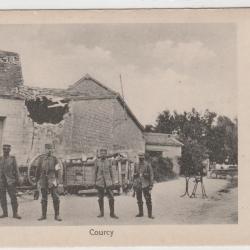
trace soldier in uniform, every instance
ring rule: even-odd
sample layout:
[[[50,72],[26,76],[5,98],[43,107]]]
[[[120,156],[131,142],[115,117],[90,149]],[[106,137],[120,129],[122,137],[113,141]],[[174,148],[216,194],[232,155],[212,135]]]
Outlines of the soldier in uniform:
[[[8,213],[6,195],[6,191],[7,191],[11,200],[11,202],[13,213],[13,218],[20,219],[22,218],[18,215],[18,204],[16,194],[16,186],[18,183],[18,173],[16,160],[14,156],[10,156],[11,146],[6,144],[4,145],[3,146],[3,155],[0,159],[0,195],[1,205],[3,212],[3,213],[0,217],[1,218],[3,218],[8,217]]]
[[[104,216],[104,197],[105,191],[106,191],[109,201],[110,213],[110,217],[113,218],[118,219],[114,212],[114,197],[112,189],[114,184],[112,168],[111,162],[107,157],[107,150],[105,149],[101,149],[100,152],[100,158],[97,158],[97,159],[95,163],[95,185],[98,191],[98,201],[100,210],[100,214],[98,216],[99,218]]]
[[[148,212],[148,216],[149,218],[154,219],[152,215],[152,206],[151,195],[151,191],[153,187],[153,182],[154,178],[153,171],[151,164],[145,160],[145,155],[146,154],[143,153],[139,154],[139,163],[135,165],[134,176],[134,181],[133,185],[135,192],[137,200],[139,211],[139,213],[135,216],[138,217],[142,217],[144,216],[142,194],[143,194],[146,201],[147,208]]]
[[[45,144],[45,149],[46,153],[45,154],[41,156],[38,162],[36,173],[36,180],[37,184],[39,183],[41,190],[42,197],[41,201],[42,209],[42,216],[38,219],[39,221],[44,220],[46,220],[47,216],[48,191],[49,193],[50,191],[53,201],[53,203],[55,215],[54,219],[58,221],[62,221],[62,220],[59,215],[60,199],[58,191],[60,168],[59,162],[58,161],[56,157],[52,155],[53,148],[53,144]]]

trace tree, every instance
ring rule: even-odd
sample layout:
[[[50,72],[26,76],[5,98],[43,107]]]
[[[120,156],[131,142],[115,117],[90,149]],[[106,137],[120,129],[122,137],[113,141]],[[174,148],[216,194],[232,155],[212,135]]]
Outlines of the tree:
[[[208,147],[210,151],[210,156],[211,160],[216,162],[219,163],[223,163],[227,157],[228,159],[229,157],[229,163],[237,164],[238,160],[238,129],[237,120],[233,121],[227,117],[225,116],[219,116],[217,120],[217,124],[213,128],[211,132],[210,140],[208,142]]]
[[[182,158],[183,156],[182,166],[185,162],[186,165],[195,164],[189,157],[195,154],[197,158],[200,153],[203,159],[203,152],[208,156],[210,160],[219,163],[223,163],[228,156],[230,163],[237,163],[238,159],[238,141],[237,137],[238,131],[237,119],[234,121],[225,116],[219,116],[217,119],[217,114],[208,110],[208,109],[203,113],[198,112],[194,107],[190,112],[185,111],[181,114],[176,111],[172,113],[168,110],[163,111],[157,118],[155,126],[150,127],[150,132],[158,132],[171,134],[174,131],[178,131],[178,138],[184,145],[182,151],[183,151]],[[198,148],[202,149],[199,151],[196,149]]]
[[[207,148],[196,140],[188,139],[190,140],[187,140],[183,147],[182,151],[182,155],[179,161],[180,167],[181,165],[181,173],[187,176],[188,176],[200,173],[201,168],[202,170],[203,162],[206,158],[207,160],[208,155]]]
[[[172,116],[169,110],[165,110],[160,114],[159,115],[156,121],[155,132],[168,133],[172,133],[173,130],[175,126],[174,125]]]
[[[145,125],[145,132],[153,132],[154,130],[154,126],[149,124],[150,125]]]

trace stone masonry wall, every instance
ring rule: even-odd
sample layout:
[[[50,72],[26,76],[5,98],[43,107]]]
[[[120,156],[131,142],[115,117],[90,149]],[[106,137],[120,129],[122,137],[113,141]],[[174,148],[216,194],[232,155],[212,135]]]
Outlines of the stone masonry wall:
[[[135,157],[137,153],[145,150],[145,144],[142,133],[131,118],[127,115],[124,121],[124,113],[122,108],[116,99],[101,99],[91,100],[71,101],[69,104],[70,110],[64,117],[63,121],[58,124],[43,124],[39,125],[35,123],[28,116],[28,112],[23,100],[5,99],[0,98],[0,117],[4,117],[3,139],[3,143],[7,143],[11,144],[13,148],[12,152],[16,157],[19,165],[25,165],[35,156],[44,152],[44,143],[53,143],[55,146],[55,155],[62,158],[72,155],[84,153],[94,155],[99,148],[106,147],[110,152],[125,151],[129,153],[130,158]]]
[[[142,132],[131,118],[124,110],[122,106],[120,104],[115,98],[113,101],[114,114],[113,129],[113,137],[115,148],[125,151],[128,151],[130,159],[136,160],[137,154],[140,152],[145,152],[145,141]]]
[[[0,51],[0,86],[3,88],[12,88],[20,85],[23,84],[23,80],[21,67],[19,55],[15,53],[11,52]]]
[[[45,124],[39,125],[33,122],[31,118],[28,117],[28,112],[24,103],[24,100],[4,99],[0,99],[0,117],[4,117],[4,122],[2,143],[12,144],[12,154],[16,156],[18,165],[25,165],[37,155],[44,153],[44,144],[51,143],[55,145],[55,154],[60,157],[62,157],[71,152],[71,148],[72,122],[70,114],[66,114],[64,120],[58,124],[55,125],[51,124]],[[2,153],[0,151],[0,156]]]
[[[99,148],[105,147],[111,150],[113,145],[112,138],[112,134],[113,108],[113,104],[112,99],[99,99],[95,100],[87,100],[75,101],[72,103],[73,117],[72,140],[72,150],[75,152],[81,152],[83,151],[88,154],[93,153],[94,155]]]
[[[2,141],[3,144],[12,144],[12,154],[16,155],[18,162],[25,163],[27,159],[27,155],[30,149],[28,145],[29,137],[29,128],[30,124],[27,124],[28,120],[26,115],[27,115],[24,104],[24,100],[18,100],[0,99],[0,117],[4,118],[3,134]]]

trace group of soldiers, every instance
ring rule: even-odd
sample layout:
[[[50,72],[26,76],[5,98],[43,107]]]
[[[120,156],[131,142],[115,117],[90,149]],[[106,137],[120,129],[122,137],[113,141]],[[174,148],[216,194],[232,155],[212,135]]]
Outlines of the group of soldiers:
[[[59,177],[61,167],[57,159],[53,154],[53,144],[45,144],[45,154],[39,158],[36,168],[36,186],[39,186],[41,191],[41,202],[42,214],[40,218],[38,218],[39,221],[46,220],[47,216],[48,194],[50,193],[52,197],[54,209],[54,218],[57,222],[62,220],[59,214],[60,208],[60,198],[58,189],[62,184]],[[4,144],[3,147],[3,154],[0,158],[0,200],[3,213],[0,218],[8,217],[8,211],[6,193],[8,192],[11,202],[13,214],[13,218],[17,219],[21,219],[21,217],[18,213],[18,205],[16,191],[16,187],[18,184],[18,171],[15,157],[10,155],[11,145]],[[115,213],[114,204],[114,196],[113,192],[114,182],[114,178],[111,161],[108,157],[107,149],[100,149],[100,156],[96,159],[95,164],[94,179],[95,187],[98,192],[98,201],[100,213],[97,217],[99,218],[104,217],[104,196],[107,195],[109,201],[110,215],[111,218],[118,219],[118,217]],[[151,191],[153,187],[153,182],[154,178],[153,171],[151,164],[145,160],[145,154],[139,154],[139,162],[135,166],[133,186],[137,200],[139,213],[135,217],[144,217],[143,204],[143,195],[145,199],[148,213],[148,218],[153,219],[152,208]]]

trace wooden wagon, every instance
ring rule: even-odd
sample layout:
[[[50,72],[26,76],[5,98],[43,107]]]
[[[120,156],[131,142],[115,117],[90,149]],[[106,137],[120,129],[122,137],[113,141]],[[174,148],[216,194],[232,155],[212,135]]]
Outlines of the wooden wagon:
[[[65,189],[70,193],[76,193],[81,190],[91,190],[95,188],[94,177],[94,160],[90,160],[84,161],[79,158],[77,159],[72,159],[65,161],[64,166],[64,172],[63,176]],[[114,189],[119,193],[122,191],[126,192],[132,186],[133,170],[134,170],[133,165],[129,160],[125,159],[121,159],[117,160],[112,160],[112,168],[114,176]]]
[[[94,171],[95,159],[90,159],[84,160],[81,158],[72,158],[68,159],[58,159],[62,169],[61,176],[62,180],[64,189],[64,193],[66,192],[72,194],[77,193],[81,190],[95,191],[94,175]],[[126,158],[120,156],[117,158],[112,157],[112,168],[114,176],[114,190],[118,192],[126,192],[132,187],[134,168],[134,164]],[[31,187],[35,185],[35,175],[37,163],[39,159],[42,155],[38,155],[31,160],[26,171],[22,170],[22,175],[27,176],[25,180],[26,188]]]

